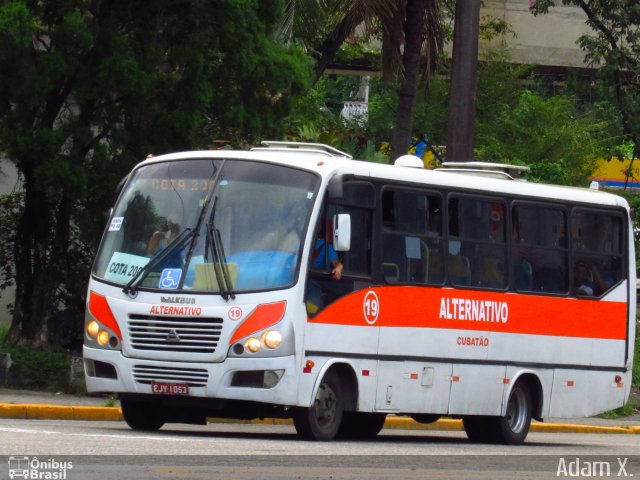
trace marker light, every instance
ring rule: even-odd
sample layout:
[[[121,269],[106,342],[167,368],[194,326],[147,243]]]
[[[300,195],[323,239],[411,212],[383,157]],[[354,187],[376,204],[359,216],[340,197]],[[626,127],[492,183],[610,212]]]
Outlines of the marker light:
[[[86,330],[88,335],[93,339],[97,337],[99,330],[99,325],[96,321],[92,321],[87,324]]]
[[[303,373],[311,373],[312,370],[315,365],[315,363],[311,360],[307,360],[303,369]]]
[[[260,350],[261,346],[260,340],[254,337],[250,337],[245,343],[245,349],[252,353],[255,353]]]
[[[109,334],[106,330],[102,330],[98,333],[97,340],[98,344],[102,346],[104,346],[108,343],[109,339]]]
[[[275,330],[268,330],[263,336],[263,342],[266,347],[270,349],[274,349],[278,347],[282,342],[282,336],[279,331]]]

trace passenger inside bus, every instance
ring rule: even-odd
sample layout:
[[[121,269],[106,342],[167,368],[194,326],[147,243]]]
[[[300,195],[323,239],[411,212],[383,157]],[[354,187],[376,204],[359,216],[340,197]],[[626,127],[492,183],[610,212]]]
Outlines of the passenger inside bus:
[[[577,296],[597,296],[608,290],[611,285],[611,282],[604,278],[599,269],[594,265],[585,261],[577,261],[574,267],[574,281],[575,291]]]
[[[340,281],[344,267],[338,256],[337,252],[334,250],[333,245],[324,238],[323,234],[316,240],[312,254],[312,268],[319,270],[330,268],[332,278]]]

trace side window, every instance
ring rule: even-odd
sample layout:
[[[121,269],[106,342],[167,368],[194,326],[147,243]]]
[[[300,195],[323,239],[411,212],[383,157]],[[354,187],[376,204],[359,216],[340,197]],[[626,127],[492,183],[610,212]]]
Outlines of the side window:
[[[513,209],[513,226],[514,264],[513,269],[514,283],[516,290],[523,291],[549,293],[567,293],[569,283],[568,278],[566,212],[561,208],[537,205],[528,205],[518,204]]]
[[[386,282],[392,284],[400,283],[421,284],[442,284],[444,277],[442,227],[442,202],[439,195],[399,189],[384,189],[382,195],[382,222],[383,226],[382,243],[383,270]]]
[[[573,280],[573,291],[576,296],[595,297],[603,295],[622,279],[624,273],[622,257],[624,241],[622,216],[613,214],[575,209],[572,215],[571,222],[571,235],[573,250],[572,264]]]
[[[312,247],[306,296],[307,313],[313,317],[334,301],[352,292],[371,275],[371,232],[372,212],[375,205],[375,190],[372,184],[367,182],[351,181],[344,184],[342,198],[335,202],[325,202],[316,230],[316,236]],[[351,219],[351,247],[349,251],[337,252],[333,249],[333,216],[339,213],[349,214]],[[340,274],[336,274],[337,266]]]
[[[351,219],[351,247],[349,251],[338,253],[344,266],[344,275],[366,276],[370,275],[371,263],[371,210],[354,206],[346,205],[341,205],[328,209],[334,213],[345,213],[350,215]],[[328,218],[332,219],[333,215]]]
[[[506,289],[508,277],[507,272],[506,218],[505,213],[506,207],[503,201],[496,199],[482,199],[474,197],[465,197],[451,196],[448,203],[449,227],[449,239],[447,261],[449,279],[454,286],[469,286],[494,289]]]

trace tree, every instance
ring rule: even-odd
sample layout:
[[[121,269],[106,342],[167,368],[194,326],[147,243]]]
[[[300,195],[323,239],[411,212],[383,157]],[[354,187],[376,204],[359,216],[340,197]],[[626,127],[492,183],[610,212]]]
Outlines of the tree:
[[[444,34],[439,0],[361,0],[353,1],[335,0],[326,3],[325,7],[334,14],[324,15],[334,26],[319,45],[314,49],[317,53],[316,72],[316,80],[320,77],[341,46],[347,38],[355,33],[358,26],[363,25],[366,32],[380,32],[382,40],[382,67],[383,79],[399,79],[398,102],[392,147],[392,158],[406,152],[411,133],[413,114],[419,79],[434,69],[442,57]]]
[[[484,122],[479,123],[476,153],[481,160],[531,166],[530,180],[548,183],[585,186],[589,177],[593,172],[596,160],[602,157],[607,148],[608,123],[599,119],[593,110],[580,110],[576,99],[564,96],[544,98],[527,90],[519,94],[513,103],[502,103],[494,112],[491,121],[485,116]]]
[[[480,18],[480,3],[476,0],[456,0],[455,21],[451,73],[451,83],[449,95],[449,113],[447,147],[446,156],[449,161],[470,161],[473,156],[477,71]]]
[[[392,147],[391,159],[394,159],[406,153],[408,143],[411,137],[413,114],[421,69],[420,65],[425,41],[428,37],[424,18],[439,19],[440,15],[437,0],[407,0],[404,18],[404,46],[402,56],[402,72],[398,96],[398,104],[393,138],[391,143]],[[430,38],[432,44],[434,40],[441,43],[431,52],[432,57],[441,55],[443,38],[441,32]],[[431,70],[436,65],[430,65]]]
[[[204,0],[112,1],[56,1],[41,2],[18,0],[0,4],[0,153],[16,165],[23,181],[22,204],[18,213],[12,251],[15,276],[16,296],[10,339],[28,342],[70,344],[71,340],[51,336],[61,331],[64,318],[72,326],[68,331],[81,333],[84,292],[91,262],[105,220],[104,213],[112,201],[113,189],[124,173],[147,154],[208,145],[210,133],[246,131],[254,135],[274,128],[276,117],[284,112],[290,95],[310,82],[310,65],[299,50],[275,43],[273,33],[282,3],[239,0],[212,3]],[[266,110],[273,112],[266,122],[254,119]],[[234,107],[236,101],[245,108]]]
[[[591,66],[598,69],[598,78],[611,88],[614,101],[618,108],[622,132],[634,144],[632,159],[640,157],[640,92],[637,87],[637,80],[640,73],[640,4],[635,0],[562,0],[563,5],[573,5],[582,9],[587,17],[586,23],[593,29],[593,34],[587,34],[580,37],[577,42],[585,52],[585,60]],[[554,0],[536,0],[532,7],[533,14],[543,14],[556,4]]]

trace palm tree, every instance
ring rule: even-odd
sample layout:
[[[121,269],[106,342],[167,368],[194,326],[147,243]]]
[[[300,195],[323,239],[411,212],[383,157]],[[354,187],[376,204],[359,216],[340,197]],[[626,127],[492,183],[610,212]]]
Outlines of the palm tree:
[[[406,152],[411,133],[414,106],[420,77],[426,78],[442,57],[444,37],[440,0],[296,0],[289,0],[287,10],[289,14],[286,18],[290,20],[297,4],[298,11],[304,10],[307,19],[320,12],[324,12],[324,16],[332,26],[315,49],[317,60],[315,70],[315,81],[319,79],[346,39],[356,32],[356,28],[363,24],[369,32],[377,25],[382,33],[382,69],[383,79],[388,80],[396,78],[400,80],[399,98],[392,144],[392,159]],[[289,22],[283,23],[293,28],[293,23]]]

